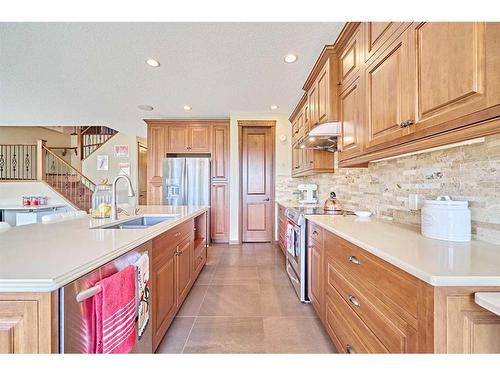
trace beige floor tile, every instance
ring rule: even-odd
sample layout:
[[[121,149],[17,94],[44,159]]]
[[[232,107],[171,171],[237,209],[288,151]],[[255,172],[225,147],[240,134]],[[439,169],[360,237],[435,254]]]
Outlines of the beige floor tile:
[[[277,317],[281,316],[296,317],[315,317],[316,315],[314,310],[311,304],[305,304],[301,303],[291,285],[275,285],[264,283],[261,286],[261,291],[260,295],[261,299],[261,309],[263,317]]]
[[[318,318],[277,317],[268,317],[263,319],[266,351],[268,353],[336,353],[335,348],[327,335]]]
[[[265,353],[263,322],[261,318],[203,318],[197,318],[184,349],[184,353]]]
[[[169,328],[165,336],[162,341],[158,347],[156,352],[161,354],[166,353],[182,353],[184,346],[193,326],[195,319],[194,317],[176,317]]]
[[[275,285],[288,285],[292,287],[289,280],[285,270],[285,264],[277,264],[275,265],[270,265],[258,266],[259,279],[261,283],[267,283]]]
[[[179,317],[193,317],[197,316],[199,312],[205,296],[206,292],[208,288],[208,285],[195,284],[192,288],[177,315]]]
[[[195,285],[208,285],[211,283],[216,270],[216,266],[214,265],[210,265],[206,264],[196,280]]]
[[[258,270],[256,266],[234,266],[224,265],[220,264],[217,268],[214,275],[212,280],[212,284],[222,285],[225,284],[237,284],[253,282],[259,282],[259,275]]]
[[[260,288],[258,284],[255,285],[210,285],[207,291],[198,316],[231,316],[248,317],[261,316],[261,307]]]

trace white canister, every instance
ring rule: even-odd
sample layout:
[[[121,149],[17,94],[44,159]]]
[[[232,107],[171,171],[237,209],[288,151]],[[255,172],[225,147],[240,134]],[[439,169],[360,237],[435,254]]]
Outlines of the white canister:
[[[454,241],[465,242],[471,240],[471,215],[467,201],[457,201],[451,200],[449,196],[440,196],[435,200],[426,200],[421,212],[421,231],[423,236],[430,238],[449,241]]]

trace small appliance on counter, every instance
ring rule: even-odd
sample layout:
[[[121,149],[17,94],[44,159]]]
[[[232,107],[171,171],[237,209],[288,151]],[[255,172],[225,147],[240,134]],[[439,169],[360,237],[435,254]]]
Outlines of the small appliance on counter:
[[[300,193],[301,198],[299,200],[299,204],[317,204],[318,202],[317,191],[317,185],[315,184],[299,184],[298,187],[297,187]]]
[[[471,240],[471,214],[467,201],[457,201],[453,200],[448,196],[438,196],[436,200],[426,200],[421,212],[421,232],[423,236],[430,238],[449,241],[466,242]]]
[[[325,202],[323,207],[325,211],[340,211],[342,210],[342,206],[340,202],[336,196],[335,192],[331,192],[330,194],[330,198],[328,198]]]

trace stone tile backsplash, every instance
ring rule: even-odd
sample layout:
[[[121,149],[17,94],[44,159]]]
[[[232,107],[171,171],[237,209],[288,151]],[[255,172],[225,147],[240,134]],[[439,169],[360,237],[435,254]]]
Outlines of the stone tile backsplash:
[[[276,200],[296,199],[293,193],[299,183],[317,183],[320,203],[328,197],[330,191],[334,191],[346,209],[366,209],[372,211],[377,217],[392,220],[399,223],[420,225],[420,211],[409,211],[408,206],[408,195],[412,193],[419,194],[421,199],[432,199],[440,195],[450,195],[452,199],[469,201],[472,217],[472,230],[473,238],[493,243],[500,244],[500,135],[485,137],[484,142],[461,146],[393,159],[369,164],[368,168],[352,168],[338,169],[335,173],[323,174],[300,178],[293,178],[283,175],[277,176],[276,187]]]

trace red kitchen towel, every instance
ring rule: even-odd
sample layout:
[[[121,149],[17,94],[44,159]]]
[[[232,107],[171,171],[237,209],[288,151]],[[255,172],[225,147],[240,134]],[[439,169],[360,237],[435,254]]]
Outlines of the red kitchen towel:
[[[96,320],[96,352],[105,354],[118,353],[128,353],[133,349],[136,339],[136,277],[135,266],[129,265],[128,267],[96,283],[101,286],[101,292],[95,296]]]

